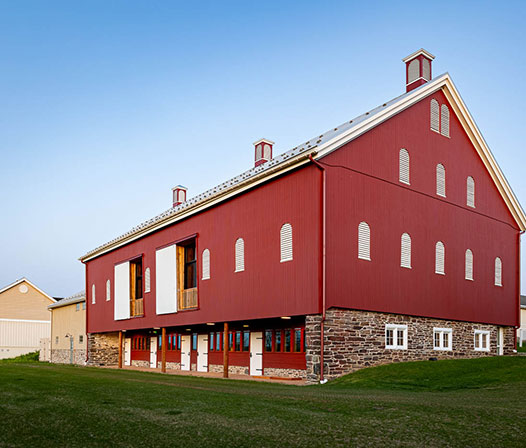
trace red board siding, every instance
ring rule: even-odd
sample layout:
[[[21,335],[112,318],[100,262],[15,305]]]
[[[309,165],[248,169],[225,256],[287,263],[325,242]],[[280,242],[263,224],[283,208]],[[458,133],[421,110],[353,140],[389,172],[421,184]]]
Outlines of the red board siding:
[[[450,139],[430,130],[429,97],[324,158],[322,162],[349,167],[391,181],[394,185],[340,168],[327,168],[327,307],[341,307],[508,325],[516,325],[518,252],[516,224],[450,106]],[[371,261],[357,260],[357,225],[365,220],[371,228]],[[400,239],[403,232],[409,233],[412,241],[412,269],[400,268]],[[399,151],[405,147],[410,155],[410,186],[403,188],[399,182]],[[445,244],[445,276],[435,274],[435,245],[438,240]],[[446,199],[436,196],[436,166],[443,163],[446,171]],[[474,252],[474,281],[464,280],[464,256],[467,248]],[[475,180],[475,210],[466,206],[466,179],[470,174]],[[494,261],[497,256],[503,260],[503,287],[494,287]],[[448,103],[441,92],[432,96],[441,104]]]

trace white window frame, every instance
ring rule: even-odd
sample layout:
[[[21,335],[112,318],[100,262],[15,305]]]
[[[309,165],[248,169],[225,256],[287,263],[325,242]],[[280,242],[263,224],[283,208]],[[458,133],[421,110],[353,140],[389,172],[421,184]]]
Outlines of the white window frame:
[[[436,99],[432,99],[430,103],[430,129],[435,132],[440,133],[440,106],[437,100]],[[436,128],[432,126],[436,120]]]
[[[412,243],[411,236],[406,232],[404,232],[401,237],[401,251],[400,266],[408,269],[412,269]],[[404,258],[405,253],[407,255],[407,259]],[[405,252],[404,250],[404,246],[407,246]]]
[[[90,303],[95,304],[96,304],[96,291],[95,284],[92,284],[91,296],[92,302]]]
[[[293,260],[293,229],[290,223],[286,223],[281,226],[280,232],[280,256],[281,254],[280,263],[291,261]]]
[[[387,349],[402,350],[406,350],[408,346],[408,329],[407,325],[391,324],[386,324],[385,327],[384,339],[385,341],[385,348]],[[389,329],[393,331],[393,344],[388,345],[387,337]],[[401,345],[398,344],[398,332],[403,332],[403,344]]]
[[[245,269],[244,245],[244,239],[242,238],[238,238],[235,243],[235,272],[243,272]]]
[[[202,253],[202,280],[206,280],[210,279],[210,250],[207,248],[205,248]]]
[[[465,279],[470,281],[474,281],[474,256],[472,251],[468,248],[465,253]],[[469,259],[470,257],[470,261],[469,263]]]
[[[363,221],[359,223],[358,230],[358,258],[364,260],[371,261],[370,252],[370,227],[367,222]]]
[[[410,154],[406,148],[401,148],[399,152],[399,182],[403,183],[410,186]]]
[[[438,241],[435,246],[435,273],[441,275],[445,275],[445,246],[443,242],[442,241]],[[442,256],[441,264],[440,266],[439,257],[439,248],[441,248],[442,252],[441,256]]]
[[[151,291],[151,272],[149,267],[146,267],[145,271],[144,272],[144,293],[150,293]]]
[[[475,182],[473,177],[469,175],[466,179],[466,205],[473,208],[476,208],[475,203]]]
[[[436,167],[436,193],[437,195],[445,198],[446,196],[446,175],[445,168],[443,164],[439,163]]]
[[[500,257],[496,257],[495,260],[495,280],[494,282],[495,286],[503,287],[502,286],[502,260]]]
[[[433,349],[439,351],[452,351],[452,328],[433,328]],[[439,345],[438,348],[435,344],[435,335],[439,333]],[[448,334],[448,345],[444,347],[444,334]]]
[[[110,279],[107,279],[106,286],[106,301],[110,301],[111,299],[111,283]]]
[[[442,135],[449,138],[450,136],[450,114],[448,106],[446,104],[442,104],[440,108],[440,131],[441,135]]]
[[[489,352],[490,350],[490,331],[484,330],[475,330],[474,333],[474,351],[482,351]],[[486,346],[484,348],[482,343],[485,338]],[[477,340],[478,342],[478,348],[477,345]]]

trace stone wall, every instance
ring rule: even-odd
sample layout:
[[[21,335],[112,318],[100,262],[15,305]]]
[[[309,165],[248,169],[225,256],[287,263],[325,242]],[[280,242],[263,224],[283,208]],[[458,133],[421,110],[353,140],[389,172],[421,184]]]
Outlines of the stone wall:
[[[71,350],[67,349],[52,349],[50,362],[55,363],[67,364],[71,364]],[[80,365],[86,365],[86,350],[82,349],[73,349],[73,364]]]
[[[146,368],[150,368],[150,363],[149,361],[141,360],[131,360],[131,366],[135,367]]]
[[[340,309],[329,309],[326,314],[324,337],[324,378],[331,379],[364,367],[403,361],[427,360],[431,358],[443,359],[450,358],[470,358],[497,355],[497,332],[499,327],[494,325],[452,321],[392,314]],[[307,359],[307,378],[310,383],[319,381],[320,365],[320,315],[306,316]],[[407,325],[407,349],[385,349],[385,324],[394,324]],[[433,327],[452,329],[452,351],[433,350]],[[474,333],[475,329],[490,331],[490,351],[474,351]],[[512,354],[514,349],[514,327],[501,327],[504,331],[504,355]]]
[[[87,340],[88,352],[88,360],[87,365],[96,366],[118,366],[119,340],[119,336],[117,332],[112,333],[94,333],[88,334]]]

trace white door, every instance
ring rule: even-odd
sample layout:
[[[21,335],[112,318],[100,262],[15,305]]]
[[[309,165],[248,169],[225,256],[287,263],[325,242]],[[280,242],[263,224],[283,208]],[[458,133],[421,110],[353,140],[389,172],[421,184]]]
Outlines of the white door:
[[[185,336],[181,336],[181,370],[184,370],[189,371],[190,369],[190,352],[191,350],[190,335],[183,335]]]
[[[263,332],[250,332],[250,375],[262,375],[263,373],[262,359],[263,353]]]
[[[499,355],[503,355],[504,351],[504,333],[503,328],[498,328],[497,335],[497,354]]]
[[[197,371],[204,372],[208,372],[208,335],[198,335],[197,358]]]
[[[131,338],[125,338],[124,341],[124,365],[126,366],[130,366],[131,364]]]
[[[156,368],[157,366],[157,337],[151,337],[150,340],[150,368]]]

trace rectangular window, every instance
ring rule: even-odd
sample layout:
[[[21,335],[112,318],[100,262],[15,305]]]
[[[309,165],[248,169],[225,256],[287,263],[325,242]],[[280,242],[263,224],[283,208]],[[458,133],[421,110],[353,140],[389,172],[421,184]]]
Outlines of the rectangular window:
[[[474,350],[477,351],[489,351],[490,349],[490,340],[489,342],[490,333],[489,331],[477,330],[475,330],[474,335]]]
[[[197,297],[197,263],[196,240],[193,238],[177,245],[177,269],[178,285],[180,285],[178,289],[178,294],[179,310],[196,308],[198,306]]]
[[[281,352],[282,350],[282,332],[280,331],[276,331],[275,334],[275,351],[277,352]]]
[[[131,316],[143,316],[143,278],[142,261],[142,257],[129,262],[130,270],[130,312]]]
[[[86,308],[86,304],[84,301],[82,304],[82,310],[85,310]]]
[[[192,350],[197,350],[197,333],[193,333],[192,336]]]
[[[213,332],[211,332],[209,337],[210,351],[214,351],[215,333]]]
[[[217,332],[216,335],[216,343],[217,351],[221,351],[222,349],[222,337],[223,333],[221,332]]]
[[[79,335],[79,343],[83,343],[83,335]]]
[[[291,331],[292,330],[288,329],[284,331],[285,335],[284,336],[284,351],[286,352],[290,352],[291,350]]]
[[[76,311],[79,311],[80,309],[80,303],[77,303],[76,306]]]
[[[447,351],[452,350],[452,329],[446,328],[434,328],[433,331],[434,350],[445,350]]]
[[[177,337],[177,350],[181,350],[181,334],[178,334]]]
[[[302,350],[302,346],[301,342],[302,336],[302,330],[300,329],[295,329],[294,332],[294,352],[301,352]]]
[[[266,330],[265,333],[265,352],[272,352],[272,339],[273,334],[272,330]]]
[[[159,335],[157,341],[158,339],[158,350],[162,350],[162,335]]]
[[[239,331],[238,330],[235,334],[235,351],[241,351],[241,332]]]
[[[248,331],[244,331],[243,334],[243,351],[247,352],[249,351],[250,343],[250,332]]]
[[[229,332],[229,351],[233,351],[233,333],[231,332]]]
[[[387,324],[385,328],[385,349],[407,349],[407,325],[401,325]]]
[[[191,289],[197,287],[196,260],[195,240],[188,245],[184,247],[184,257],[185,261],[184,270],[184,289]]]

